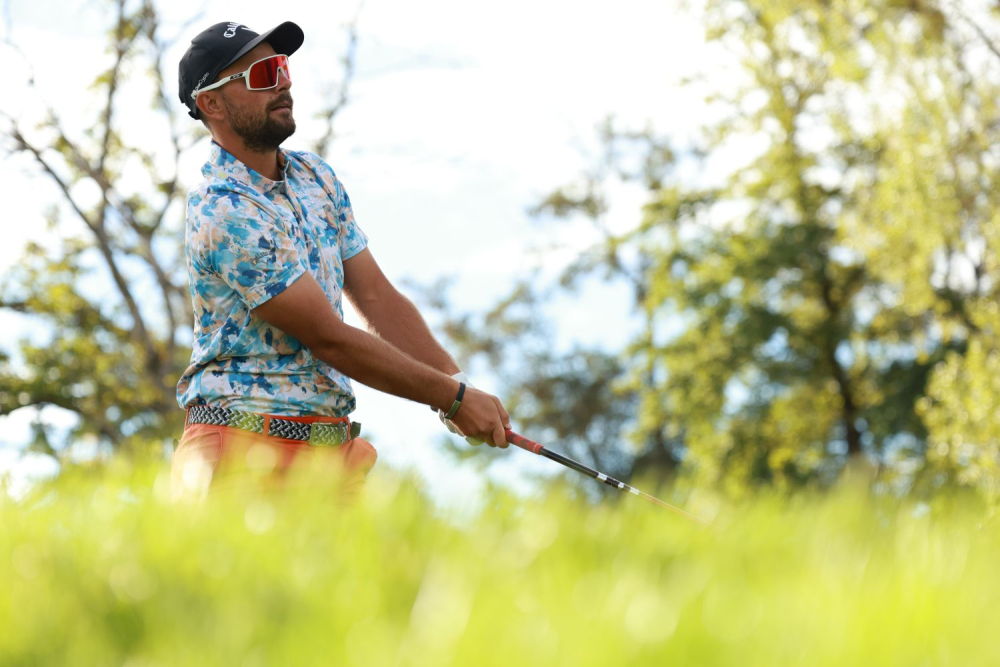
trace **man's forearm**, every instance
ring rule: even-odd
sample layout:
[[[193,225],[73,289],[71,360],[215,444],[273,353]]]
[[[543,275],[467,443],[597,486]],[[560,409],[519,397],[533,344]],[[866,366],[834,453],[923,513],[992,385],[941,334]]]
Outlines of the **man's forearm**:
[[[410,300],[397,291],[387,298],[358,304],[370,331],[375,332],[381,338],[413,358],[448,375],[453,375],[460,370],[454,360],[437,341],[417,309]]]
[[[447,375],[447,371],[436,369],[420,361],[373,335],[346,324],[339,328],[336,338],[326,339],[309,349],[315,356],[353,379],[377,390],[425,404],[438,409],[448,409],[452,404],[458,389],[458,382]]]

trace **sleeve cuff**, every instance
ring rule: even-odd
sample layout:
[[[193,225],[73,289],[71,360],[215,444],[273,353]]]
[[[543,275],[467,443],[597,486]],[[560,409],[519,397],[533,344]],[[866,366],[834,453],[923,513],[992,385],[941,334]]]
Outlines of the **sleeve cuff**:
[[[301,266],[291,267],[271,282],[263,285],[256,286],[245,293],[244,299],[251,310],[256,308],[265,303],[275,296],[283,292],[301,277],[306,272],[305,268]]]

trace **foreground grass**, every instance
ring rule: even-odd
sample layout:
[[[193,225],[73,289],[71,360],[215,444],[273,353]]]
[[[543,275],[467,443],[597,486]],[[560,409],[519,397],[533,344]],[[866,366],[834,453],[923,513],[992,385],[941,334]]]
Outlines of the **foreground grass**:
[[[955,502],[929,510],[872,498],[850,489],[822,499],[764,500],[720,510],[705,529],[638,501],[593,507],[560,493],[526,502],[497,493],[473,519],[442,517],[413,483],[382,473],[371,478],[361,501],[348,508],[312,489],[273,494],[222,493],[200,507],[171,505],[163,469],[118,469],[68,475],[44,492],[17,503],[0,499],[0,664],[113,665],[448,665],[600,664],[851,665],[1000,664],[1000,648],[991,631],[1000,594],[1000,528],[985,519],[982,510]]]

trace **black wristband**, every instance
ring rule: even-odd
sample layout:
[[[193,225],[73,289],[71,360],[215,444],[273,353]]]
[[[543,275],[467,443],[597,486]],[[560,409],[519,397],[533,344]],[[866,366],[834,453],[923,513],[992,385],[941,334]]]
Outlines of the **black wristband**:
[[[456,398],[449,411],[445,416],[445,419],[452,419],[459,409],[466,389],[466,384],[460,381],[460,387]]]

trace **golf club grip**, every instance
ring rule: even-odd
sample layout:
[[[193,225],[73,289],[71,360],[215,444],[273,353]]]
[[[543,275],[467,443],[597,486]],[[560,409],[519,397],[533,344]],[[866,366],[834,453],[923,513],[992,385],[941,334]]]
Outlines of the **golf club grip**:
[[[509,429],[505,429],[506,441],[509,443],[538,455],[543,446],[538,443],[522,436]]]

